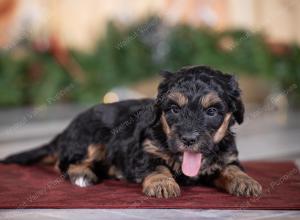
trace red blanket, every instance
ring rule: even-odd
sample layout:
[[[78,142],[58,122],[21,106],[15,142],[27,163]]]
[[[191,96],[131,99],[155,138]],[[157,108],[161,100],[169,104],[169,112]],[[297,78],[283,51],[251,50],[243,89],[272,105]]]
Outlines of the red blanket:
[[[299,172],[293,163],[289,162],[248,162],[244,164],[247,172],[261,183],[264,188],[264,193],[261,197],[255,198],[247,198],[235,197],[227,194],[216,189],[202,186],[186,187],[182,187],[182,197],[171,199],[163,199],[149,198],[143,195],[141,191],[141,185],[134,184],[123,181],[107,180],[97,185],[86,188],[80,188],[73,186],[51,169],[35,166],[27,167],[23,167],[15,165],[0,165],[0,208],[108,208],[199,208],[222,209],[300,209],[300,177]]]

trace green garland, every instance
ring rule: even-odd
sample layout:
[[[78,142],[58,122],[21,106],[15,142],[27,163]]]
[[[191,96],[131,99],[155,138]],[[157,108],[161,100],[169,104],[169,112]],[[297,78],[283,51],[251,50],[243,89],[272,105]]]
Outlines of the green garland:
[[[124,29],[119,28],[113,23],[108,24],[106,36],[99,42],[95,52],[91,55],[71,51],[72,56],[80,65],[86,74],[84,83],[79,83],[68,74],[65,69],[60,66],[49,52],[37,52],[31,47],[29,42],[24,43],[26,50],[18,56],[20,48],[0,53],[0,106],[13,106],[31,104],[45,104],[46,100],[57,95],[59,91],[72,84],[72,91],[62,97],[59,101],[98,102],[105,93],[115,86],[122,85],[130,85],[137,81],[154,76],[161,69],[175,70],[183,66],[199,64],[209,65],[222,70],[242,74],[257,75],[279,83],[282,89],[287,89],[292,85],[300,85],[300,48],[295,45],[290,45],[287,53],[278,55],[271,52],[270,48],[265,42],[263,36],[245,31],[233,31],[217,32],[204,28],[200,29],[184,25],[169,27],[163,25],[157,18],[152,17],[147,20]],[[298,87],[291,95],[295,103],[299,102],[300,93]],[[156,59],[157,53],[161,49],[164,53],[160,58]],[[158,38],[155,34],[159,33],[164,37]]]

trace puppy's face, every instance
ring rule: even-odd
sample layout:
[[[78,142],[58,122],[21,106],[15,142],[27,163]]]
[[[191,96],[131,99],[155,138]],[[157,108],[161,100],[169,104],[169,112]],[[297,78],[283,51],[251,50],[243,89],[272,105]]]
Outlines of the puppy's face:
[[[208,88],[204,89],[200,89],[197,91],[189,91],[189,88],[182,88],[179,90],[173,90],[167,94],[166,100],[162,106],[163,114],[161,119],[169,142],[169,146],[173,152],[182,151],[200,152],[203,151],[211,150],[216,142],[217,136],[224,136],[229,120],[227,114],[230,115],[225,101],[214,91]],[[226,128],[218,131],[222,124],[223,123],[227,123]],[[221,133],[223,134],[216,134]]]
[[[199,66],[181,69],[176,74],[164,73],[165,80],[160,84],[157,102],[162,111],[161,121],[167,138],[168,148],[172,153],[183,153],[183,172],[190,177],[199,172],[202,157],[207,157],[214,152],[218,142],[222,140],[228,131],[228,127],[236,121],[240,124],[243,120],[244,108],[240,98],[240,92],[237,84],[233,77],[208,68]],[[185,160],[193,161],[184,163]]]

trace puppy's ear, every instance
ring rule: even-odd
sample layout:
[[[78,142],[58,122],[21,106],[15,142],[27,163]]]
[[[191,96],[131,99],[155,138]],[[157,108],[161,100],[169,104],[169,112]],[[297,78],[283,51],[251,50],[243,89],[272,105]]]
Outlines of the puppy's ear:
[[[173,75],[173,73],[169,71],[164,70],[160,70],[160,74],[163,78],[167,79],[172,77]]]
[[[171,73],[173,72],[165,71],[160,71],[160,75],[164,78],[163,79],[160,83],[158,87],[158,92],[156,102],[156,103],[159,107],[163,102],[167,93],[170,92],[171,85],[173,81],[175,74]]]
[[[229,98],[231,103],[231,107],[233,115],[234,118],[237,123],[240,124],[243,122],[244,118],[244,114],[245,110],[243,102],[241,96],[241,91],[239,87],[238,83],[235,77],[231,75],[227,75],[229,76],[229,80],[227,85]]]

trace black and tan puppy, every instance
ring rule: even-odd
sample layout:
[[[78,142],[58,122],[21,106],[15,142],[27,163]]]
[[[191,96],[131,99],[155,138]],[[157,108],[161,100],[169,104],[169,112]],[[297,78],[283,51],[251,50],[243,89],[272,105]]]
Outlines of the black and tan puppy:
[[[164,79],[159,86],[157,99],[130,100],[109,104],[99,104],[84,112],[74,119],[66,129],[48,144],[36,149],[8,157],[1,162],[7,163],[30,164],[51,159],[55,161],[61,172],[65,174],[73,184],[83,187],[94,184],[105,178],[111,177],[135,182],[142,183],[144,193],[149,196],[169,198],[181,195],[179,184],[191,184],[208,183],[237,196],[257,196],[263,191],[259,183],[245,173],[239,162],[234,135],[229,128],[236,122],[240,124],[243,122],[244,109],[238,85],[233,76],[202,66],[184,67],[175,73],[166,72],[162,73]]]

